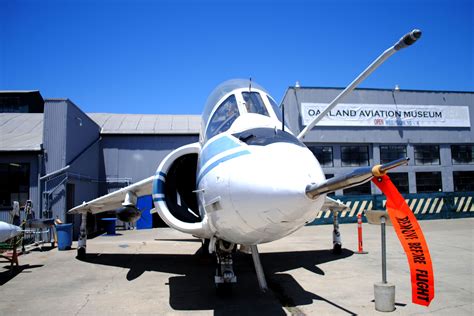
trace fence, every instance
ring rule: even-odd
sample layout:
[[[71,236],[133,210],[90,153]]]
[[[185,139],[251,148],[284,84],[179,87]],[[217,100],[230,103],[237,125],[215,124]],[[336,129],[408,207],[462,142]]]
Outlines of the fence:
[[[408,205],[418,220],[433,219],[441,219],[470,217],[474,216],[474,192],[451,192],[447,193],[402,194]],[[336,196],[332,198],[340,201],[347,205],[350,210],[338,213],[338,218],[340,223],[357,223],[357,215],[362,213],[367,210],[385,210],[386,199],[384,195],[366,195],[362,196]],[[318,212],[316,219],[308,225],[329,224],[333,222],[331,212],[327,210],[323,210]],[[365,217],[362,218],[365,222]]]
[[[23,247],[31,244],[36,244],[49,243],[53,241],[53,234],[51,230],[54,228],[46,229],[34,229],[26,227],[24,232]],[[4,209],[0,211],[0,221],[6,222],[11,224],[13,220],[10,214],[11,209]],[[26,218],[25,213],[22,208],[20,212],[20,221],[23,222]],[[33,214],[36,219],[38,217]]]

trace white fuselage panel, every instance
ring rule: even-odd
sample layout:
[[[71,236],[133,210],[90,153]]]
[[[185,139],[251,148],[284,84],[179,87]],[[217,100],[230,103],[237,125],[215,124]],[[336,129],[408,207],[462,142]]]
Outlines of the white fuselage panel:
[[[237,243],[250,245],[273,241],[281,238],[293,232],[314,219],[318,211],[324,203],[324,196],[313,201],[305,196],[305,186],[312,182],[317,183],[324,181],[325,177],[314,155],[305,147],[283,142],[279,142],[262,146],[250,145],[240,142],[227,133],[220,138],[229,138],[220,140],[221,145],[227,142],[229,149],[222,151],[211,160],[202,165],[198,179],[199,198],[204,210],[207,214],[209,223],[218,238]],[[238,144],[234,148],[231,143]]]

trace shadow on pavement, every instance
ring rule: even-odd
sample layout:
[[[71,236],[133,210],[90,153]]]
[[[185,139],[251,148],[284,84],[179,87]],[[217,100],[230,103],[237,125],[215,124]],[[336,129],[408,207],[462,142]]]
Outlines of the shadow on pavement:
[[[9,263],[8,266],[4,266],[3,268],[7,270],[0,273],[0,286],[1,286],[8,282],[15,277],[21,273],[28,273],[32,271],[24,271],[26,270],[43,267],[42,266],[44,265],[28,265],[30,264],[15,266],[11,267]]]
[[[305,291],[291,275],[282,272],[299,268],[304,268],[319,275],[324,275],[324,271],[316,265],[352,256],[353,252],[344,248],[341,255],[334,255],[331,250],[305,251],[299,251],[275,253],[262,253],[261,258],[270,290],[265,293],[260,292],[251,256],[237,252],[234,257],[234,268],[238,281],[232,290],[232,296],[223,298],[217,295],[214,287],[215,259],[211,256],[201,254],[200,249],[194,255],[168,254],[117,254],[97,253],[87,254],[83,261],[88,263],[120,267],[128,269],[127,280],[132,281],[140,277],[144,272],[150,271],[160,272],[183,275],[169,277],[170,298],[169,302],[171,307],[176,310],[213,310],[216,315],[250,314],[269,315],[286,315],[283,307],[287,307],[291,313],[299,313],[297,306],[312,304],[313,300],[324,301],[338,308],[343,312],[355,315],[354,313],[313,293]]]

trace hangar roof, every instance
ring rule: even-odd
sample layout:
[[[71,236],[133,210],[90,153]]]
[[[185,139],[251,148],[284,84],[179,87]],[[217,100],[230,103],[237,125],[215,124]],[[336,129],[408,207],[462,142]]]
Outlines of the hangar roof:
[[[163,115],[141,114],[121,114],[99,113],[90,113],[87,115],[101,127],[101,134],[199,134],[201,115]],[[0,151],[41,151],[43,140],[43,127],[44,113],[0,113]]]
[[[101,113],[88,113],[86,114],[101,127],[101,134],[199,134],[201,115],[168,115],[146,114],[123,114]]]
[[[43,139],[43,113],[0,113],[0,151],[40,151]]]

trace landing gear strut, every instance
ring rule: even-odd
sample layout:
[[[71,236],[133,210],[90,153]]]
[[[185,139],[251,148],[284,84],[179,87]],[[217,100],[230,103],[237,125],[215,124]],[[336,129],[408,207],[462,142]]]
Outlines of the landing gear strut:
[[[336,254],[341,254],[342,250],[342,245],[340,233],[339,228],[338,217],[338,213],[337,211],[333,211],[333,253]]]
[[[232,286],[232,284],[237,282],[237,278],[234,273],[233,266],[232,253],[236,245],[222,240],[218,240],[217,243],[216,248],[217,264],[215,280],[216,287],[218,294],[225,295],[230,293]]]
[[[252,256],[256,272],[259,285],[262,292],[266,292],[268,288],[265,277],[262,265],[260,259],[258,251],[257,245],[252,245],[251,248]]]
[[[86,251],[87,231],[87,213],[82,213],[81,220],[80,232],[78,241],[77,256],[78,259],[85,259],[86,255]]]

